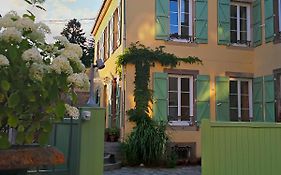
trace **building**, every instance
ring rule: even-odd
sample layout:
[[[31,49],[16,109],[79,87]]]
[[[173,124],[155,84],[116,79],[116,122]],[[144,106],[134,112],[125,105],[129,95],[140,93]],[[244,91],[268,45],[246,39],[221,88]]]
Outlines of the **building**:
[[[166,92],[163,96],[165,103],[160,104],[156,101],[155,106],[161,108],[169,124],[168,131],[173,142],[181,144],[194,144],[194,153],[197,157],[201,157],[200,122],[201,118],[209,118],[213,121],[246,122],[281,122],[281,40],[280,36],[281,26],[281,0],[179,0],[105,0],[100,10],[92,32],[96,42],[95,58],[102,58],[105,62],[106,68],[98,72],[96,79],[99,83],[98,87],[100,94],[101,106],[107,106],[107,127],[115,126],[120,127],[125,135],[131,131],[133,124],[128,122],[125,112],[134,106],[133,92],[134,88],[134,66],[128,65],[122,68],[122,76],[120,77],[116,74],[115,65],[117,58],[132,43],[138,41],[147,46],[152,47],[165,46],[167,51],[181,57],[196,56],[203,60],[203,65],[191,65],[182,63],[173,69],[157,65],[151,69],[151,88],[155,91],[160,90]],[[166,83],[167,87],[156,88],[157,82]],[[196,126],[190,126],[190,121],[193,117],[197,122]]]

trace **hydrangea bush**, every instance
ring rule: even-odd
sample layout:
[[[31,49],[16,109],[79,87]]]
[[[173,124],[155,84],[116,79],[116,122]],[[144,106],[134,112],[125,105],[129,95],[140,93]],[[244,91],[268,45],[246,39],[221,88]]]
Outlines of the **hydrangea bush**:
[[[16,131],[15,144],[20,145],[38,142],[42,145],[48,141],[49,133],[51,132],[53,123],[62,120],[65,115],[75,118],[79,117],[79,110],[72,106],[77,98],[74,89],[89,89],[89,81],[88,77],[85,73],[85,68],[80,59],[82,56],[82,49],[77,45],[69,43],[66,38],[59,37],[55,38],[57,42],[54,44],[47,44],[45,41],[45,34],[50,33],[50,29],[43,23],[35,23],[33,19],[28,17],[20,17],[14,12],[10,12],[0,19],[0,148],[7,148],[11,146],[11,139],[8,137],[11,136],[11,131]]]

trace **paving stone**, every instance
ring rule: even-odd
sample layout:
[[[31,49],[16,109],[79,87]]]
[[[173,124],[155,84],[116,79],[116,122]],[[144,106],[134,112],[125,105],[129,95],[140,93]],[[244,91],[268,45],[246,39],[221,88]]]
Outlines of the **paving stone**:
[[[201,175],[201,168],[200,166],[196,166],[194,167],[179,167],[172,169],[166,169],[154,168],[156,169],[150,168],[138,168],[124,167],[118,170],[109,171],[105,171],[104,174],[105,175]]]

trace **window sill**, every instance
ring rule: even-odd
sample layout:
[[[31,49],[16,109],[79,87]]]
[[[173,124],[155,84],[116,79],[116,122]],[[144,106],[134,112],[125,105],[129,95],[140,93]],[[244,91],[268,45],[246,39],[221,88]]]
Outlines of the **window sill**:
[[[169,120],[168,125],[173,126],[192,126],[192,123],[189,121],[170,121]]]
[[[232,49],[239,49],[242,50],[240,49],[247,50],[252,50],[253,48],[253,47],[248,45],[242,44],[229,43],[231,44],[227,45],[227,48]]]

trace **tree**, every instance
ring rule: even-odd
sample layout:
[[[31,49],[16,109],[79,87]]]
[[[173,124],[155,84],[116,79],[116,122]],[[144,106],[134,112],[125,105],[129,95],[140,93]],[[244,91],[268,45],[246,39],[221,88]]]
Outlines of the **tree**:
[[[87,40],[85,36],[85,33],[81,27],[81,23],[76,19],[71,19],[66,25],[66,26],[61,33],[61,35],[65,36],[68,40],[71,43],[78,44],[83,50],[83,55],[81,59],[83,63],[86,67],[90,67],[93,57],[92,50],[93,44],[90,44]]]

